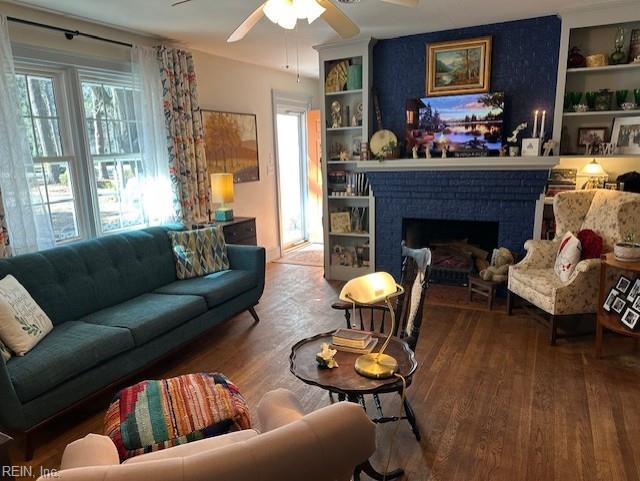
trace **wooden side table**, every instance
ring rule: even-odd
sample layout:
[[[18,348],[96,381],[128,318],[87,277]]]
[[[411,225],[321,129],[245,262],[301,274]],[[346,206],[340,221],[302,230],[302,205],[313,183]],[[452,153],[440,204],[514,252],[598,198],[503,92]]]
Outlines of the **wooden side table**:
[[[468,281],[469,295],[469,300],[471,303],[474,294],[487,298],[487,306],[489,310],[492,310],[493,304],[495,297],[497,287],[503,283],[492,281],[487,281],[475,275],[469,275]]]
[[[640,274],[640,262],[631,263],[618,261],[612,252],[601,256],[601,266],[599,292],[599,303],[597,315],[596,332],[596,342],[595,349],[597,358],[602,357],[603,341],[603,335],[605,330],[609,330],[635,339],[636,345],[640,342],[640,331],[634,331],[621,323],[619,314],[607,312],[603,307],[608,293],[606,290],[606,283],[607,273],[609,269],[638,273]]]
[[[215,222],[208,224],[202,224],[195,227],[202,228],[212,226],[222,227],[225,238],[226,244],[247,245],[257,246],[257,242],[256,219],[252,217],[236,217],[232,220],[224,222]]]

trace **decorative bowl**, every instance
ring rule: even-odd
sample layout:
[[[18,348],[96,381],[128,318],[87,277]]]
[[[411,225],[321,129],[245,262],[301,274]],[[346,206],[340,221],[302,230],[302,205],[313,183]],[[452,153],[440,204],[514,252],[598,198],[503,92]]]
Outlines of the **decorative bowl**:
[[[637,104],[634,102],[625,102],[621,104],[621,108],[624,110],[633,110],[637,108]]]
[[[617,260],[623,262],[640,262],[640,243],[623,242],[619,242],[614,245],[614,255]]]
[[[573,106],[574,111],[577,112],[582,112],[580,113],[586,112],[589,110],[587,105],[585,104],[577,104]]]

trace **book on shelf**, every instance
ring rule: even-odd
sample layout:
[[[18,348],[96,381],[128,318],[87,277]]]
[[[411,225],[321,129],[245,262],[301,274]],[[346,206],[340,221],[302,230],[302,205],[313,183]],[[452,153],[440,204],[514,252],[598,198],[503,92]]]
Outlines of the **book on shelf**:
[[[334,332],[332,336],[332,341],[334,345],[359,349],[363,349],[367,347],[373,337],[371,332],[354,329],[347,329],[341,328]]]
[[[372,352],[375,347],[378,343],[378,338],[372,338],[369,342],[365,347],[360,349],[351,347],[343,346],[332,344],[331,348],[336,350],[346,352],[358,354],[368,354]]]

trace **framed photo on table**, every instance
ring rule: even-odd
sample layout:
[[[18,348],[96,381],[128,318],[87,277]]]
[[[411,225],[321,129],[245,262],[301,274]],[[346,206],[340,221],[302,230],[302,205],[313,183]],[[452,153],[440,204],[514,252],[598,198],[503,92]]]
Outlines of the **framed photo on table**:
[[[603,305],[603,309],[608,312],[612,311],[611,310],[612,305],[616,299],[617,299],[620,293],[614,288],[609,293]]]
[[[624,299],[620,298],[622,297],[617,297],[613,302],[611,306],[611,310],[612,310],[618,314],[622,314],[627,304]]]
[[[618,280],[616,287],[617,290],[624,294],[627,294],[631,285],[631,280],[625,276],[621,275]]]
[[[615,118],[614,123],[611,140],[615,147],[615,154],[640,154],[640,116],[634,116],[632,117],[621,117]]]
[[[427,68],[426,77],[427,81],[426,90],[428,96],[480,93],[486,93],[490,91],[492,42],[492,36],[481,37],[461,40],[432,43],[427,45]]]
[[[636,278],[631,287],[627,295],[628,300],[633,303],[634,302],[639,298],[640,298],[640,277]]]
[[[631,329],[635,329],[636,326],[640,317],[640,313],[631,308],[627,308],[623,315],[621,319],[622,323]]]
[[[607,127],[586,127],[578,129],[578,147],[583,147],[589,145],[598,145],[604,143],[608,131]]]

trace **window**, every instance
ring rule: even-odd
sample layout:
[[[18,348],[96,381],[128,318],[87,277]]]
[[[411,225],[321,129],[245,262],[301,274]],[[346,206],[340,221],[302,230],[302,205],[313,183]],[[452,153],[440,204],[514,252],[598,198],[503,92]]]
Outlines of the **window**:
[[[20,101],[20,107],[32,153],[37,181],[41,196],[51,220],[55,237],[58,242],[73,240],[80,237],[72,171],[74,159],[62,130],[63,121],[60,116],[57,101],[57,88],[54,76],[24,74],[20,73],[16,77]]]
[[[130,76],[122,73],[83,69],[64,65],[42,68],[25,63],[20,65],[16,75],[20,100],[20,106],[32,153],[41,196],[50,216],[56,240],[61,243],[122,230],[143,227],[147,224],[142,195],[142,179],[143,169],[138,134],[140,127],[135,117],[134,98]]]
[[[122,229],[145,225],[145,220],[141,187],[142,165],[138,140],[138,125],[135,118],[132,90],[124,85],[83,79],[82,86],[86,134],[87,134],[93,172],[101,232],[107,233]]]

